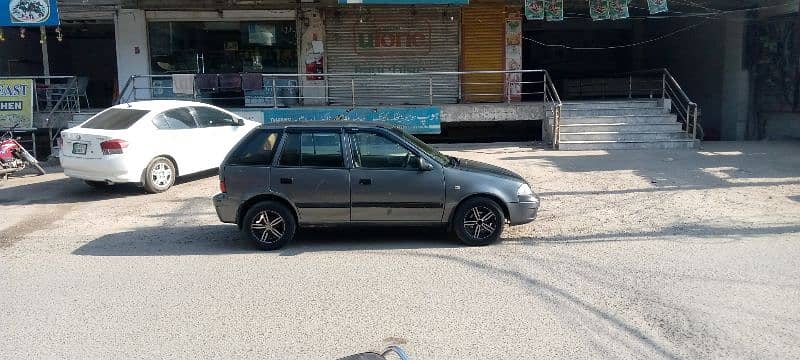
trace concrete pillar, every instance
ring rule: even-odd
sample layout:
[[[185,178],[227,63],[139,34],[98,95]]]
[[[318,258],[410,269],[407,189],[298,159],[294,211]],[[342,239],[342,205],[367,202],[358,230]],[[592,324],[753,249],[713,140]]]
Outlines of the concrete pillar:
[[[300,26],[301,31],[300,52],[299,56],[301,69],[301,73],[307,73],[306,77],[301,78],[303,101],[305,105],[323,105],[327,103],[326,95],[328,90],[325,87],[327,81],[321,76],[314,76],[319,71],[325,71],[325,34],[324,25],[321,13],[318,9],[305,9],[300,12]]]
[[[730,17],[725,22],[722,84],[721,105],[721,140],[745,140],[749,110],[749,79],[748,72],[743,65],[743,59],[745,48],[746,19],[737,17]]]
[[[147,35],[147,24],[144,10],[124,9],[118,11],[115,17],[115,28],[117,63],[119,90],[121,93],[129,78],[133,75],[146,75],[150,74],[149,50]],[[137,98],[141,100],[150,98],[150,90],[141,90],[137,92]],[[146,82],[142,80],[136,83],[139,87],[145,86]]]

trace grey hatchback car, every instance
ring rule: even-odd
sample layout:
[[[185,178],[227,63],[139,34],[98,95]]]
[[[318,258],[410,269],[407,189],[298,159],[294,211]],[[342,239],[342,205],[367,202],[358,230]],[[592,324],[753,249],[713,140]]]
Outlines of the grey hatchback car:
[[[267,250],[280,248],[292,239],[298,226],[317,226],[349,224],[380,225],[444,225],[464,243],[470,245],[487,245],[497,240],[506,224],[517,225],[534,221],[539,207],[539,199],[524,178],[506,169],[474,161],[447,156],[397,127],[365,122],[296,122],[292,123],[265,125],[255,129],[233,148],[220,167],[220,193],[214,196],[213,202],[221,222],[238,224],[244,238]]]

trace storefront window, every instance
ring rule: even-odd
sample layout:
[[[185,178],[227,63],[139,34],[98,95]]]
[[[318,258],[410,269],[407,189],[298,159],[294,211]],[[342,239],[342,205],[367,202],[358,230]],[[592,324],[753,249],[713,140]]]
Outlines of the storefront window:
[[[153,22],[149,24],[149,41],[151,49],[151,65],[153,74],[193,73],[232,73],[247,72],[270,73],[297,73],[296,27],[294,21],[248,22],[210,22]]]

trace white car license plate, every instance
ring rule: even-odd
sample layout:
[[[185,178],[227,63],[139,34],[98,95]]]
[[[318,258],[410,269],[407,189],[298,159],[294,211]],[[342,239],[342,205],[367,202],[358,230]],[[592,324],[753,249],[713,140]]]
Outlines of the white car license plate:
[[[85,155],[86,154],[87,146],[89,144],[83,143],[73,143],[73,154]]]

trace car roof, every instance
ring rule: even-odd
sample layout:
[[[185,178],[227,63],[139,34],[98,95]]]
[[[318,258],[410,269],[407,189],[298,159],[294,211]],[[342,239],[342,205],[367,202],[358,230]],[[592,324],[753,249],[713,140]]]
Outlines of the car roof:
[[[154,111],[163,111],[181,107],[194,106],[214,107],[208,104],[193,101],[173,100],[149,100],[145,101],[140,101],[125,103],[113,106],[112,108],[131,109]]]
[[[342,120],[325,120],[321,121],[285,121],[269,123],[260,126],[263,128],[268,129],[281,128],[285,129],[294,128],[373,128],[390,129],[398,127],[396,125],[377,121],[364,121]]]

